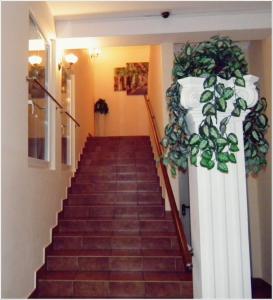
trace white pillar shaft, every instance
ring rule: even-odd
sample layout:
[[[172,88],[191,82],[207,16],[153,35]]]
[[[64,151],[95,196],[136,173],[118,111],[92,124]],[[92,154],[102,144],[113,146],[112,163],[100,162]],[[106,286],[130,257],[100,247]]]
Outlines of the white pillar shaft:
[[[193,255],[193,282],[195,298],[251,298],[251,281],[249,247],[247,202],[243,134],[243,122],[245,114],[238,118],[231,118],[226,131],[236,133],[240,151],[236,153],[237,164],[228,163],[229,174],[221,173],[215,166],[211,171],[200,166],[196,167],[190,165],[189,170],[191,217]],[[181,104],[189,110],[188,117],[189,125],[191,132],[198,132],[199,125],[204,118],[201,112],[203,104],[198,101],[203,90],[200,78],[197,86],[190,77],[179,81],[182,87],[181,96]],[[253,106],[257,100],[257,95],[253,83],[255,78],[246,77],[247,88],[241,91],[249,106]],[[222,113],[219,120],[227,114]]]

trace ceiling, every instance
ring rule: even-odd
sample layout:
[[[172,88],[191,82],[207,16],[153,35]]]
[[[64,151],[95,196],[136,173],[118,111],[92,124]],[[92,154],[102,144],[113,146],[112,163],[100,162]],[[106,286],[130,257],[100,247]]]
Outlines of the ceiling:
[[[81,18],[100,18],[127,17],[150,16],[157,16],[163,11],[170,11],[171,14],[175,15],[180,14],[184,15],[195,14],[204,14],[221,12],[222,13],[228,12],[265,11],[271,10],[271,1],[80,1],[76,2],[72,1],[48,1],[48,4],[53,15],[57,20],[65,20]]]

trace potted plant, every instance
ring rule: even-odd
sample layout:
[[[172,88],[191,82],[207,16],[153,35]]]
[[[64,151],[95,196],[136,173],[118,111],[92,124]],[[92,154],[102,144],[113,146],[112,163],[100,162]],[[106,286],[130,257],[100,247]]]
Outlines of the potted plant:
[[[104,135],[105,127],[105,121],[103,115],[107,115],[109,111],[108,105],[106,101],[105,100],[100,98],[95,104],[94,107],[94,111],[96,114],[97,115],[96,120],[97,127],[98,127],[96,131],[98,136],[102,136]]]
[[[265,157],[269,147],[264,135],[268,125],[268,121],[264,112],[266,108],[266,98],[260,98],[254,107],[248,107],[246,102],[239,90],[245,86],[250,77],[247,74],[247,63],[243,51],[228,37],[213,36],[209,41],[202,42],[194,46],[187,43],[179,54],[175,58],[173,73],[173,83],[166,92],[170,119],[165,129],[165,135],[161,143],[165,149],[163,161],[166,165],[170,165],[172,174],[176,175],[176,169],[186,170],[188,166],[188,160],[193,165],[211,169],[215,167],[221,172],[227,173],[229,163],[236,163],[236,152],[239,151],[237,135],[227,130],[230,119],[238,117],[243,113],[250,110],[244,121],[244,134],[246,171],[257,173],[266,163]],[[201,82],[202,88],[199,101],[203,104],[202,111],[198,132],[190,132],[187,116],[187,109],[181,105],[180,100],[181,89],[184,90],[180,83],[190,76],[193,80]]]

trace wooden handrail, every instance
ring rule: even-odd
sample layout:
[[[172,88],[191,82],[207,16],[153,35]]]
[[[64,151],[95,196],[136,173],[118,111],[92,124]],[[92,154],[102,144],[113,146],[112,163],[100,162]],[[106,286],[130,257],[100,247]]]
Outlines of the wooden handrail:
[[[29,82],[33,82],[41,88],[50,98],[59,108],[64,109],[63,107],[54,97],[38,80],[36,78],[26,77],[26,80]],[[80,125],[76,120],[76,119],[71,116],[67,111],[63,111],[66,115],[72,119],[79,128],[80,126]]]
[[[160,160],[160,164],[167,193],[171,209],[172,216],[174,221],[176,230],[178,237],[179,245],[181,250],[181,254],[183,259],[184,265],[187,270],[192,270],[192,263],[191,254],[188,248],[187,242],[185,234],[182,223],[180,218],[175,200],[166,166],[163,163],[161,158]],[[155,116],[154,115],[151,107],[150,102],[147,96],[144,96],[147,108],[151,123],[157,151],[160,158],[162,157],[163,153],[159,138],[157,131]]]

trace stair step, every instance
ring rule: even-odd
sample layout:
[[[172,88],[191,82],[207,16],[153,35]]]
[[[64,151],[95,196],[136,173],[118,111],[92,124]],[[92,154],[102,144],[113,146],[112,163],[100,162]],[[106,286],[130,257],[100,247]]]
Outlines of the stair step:
[[[165,256],[157,255],[155,250],[155,254],[152,256],[146,256],[142,253],[133,256],[115,255],[115,254],[103,256],[98,256],[75,254],[73,256],[50,254],[47,255],[46,265],[48,271],[149,271],[172,272],[181,272],[185,271],[184,268],[182,258],[178,256]]]
[[[44,271],[40,276],[38,283],[38,297],[52,297],[56,298],[56,296],[66,298],[134,298],[193,298],[192,286],[191,282],[192,278],[190,274],[183,272],[168,272],[164,273],[156,272],[50,272]]]
[[[111,219],[99,219],[95,220],[85,219],[73,219],[65,220],[59,219],[59,231],[65,232],[66,231],[72,231],[76,232],[80,231],[97,232],[103,231],[118,232],[131,232],[138,233],[144,231],[151,231],[151,229],[154,231],[170,232],[174,232],[175,228],[172,220],[155,220],[157,219],[149,220],[142,220],[120,219],[115,220]]]
[[[135,192],[127,191],[122,191],[118,192],[106,192],[82,194],[68,194],[68,204],[84,205],[101,204],[101,203],[108,204],[120,204],[129,203],[141,205],[146,205],[163,204],[163,199],[160,192],[151,192],[147,191],[143,192],[139,191]]]
[[[85,232],[73,233],[65,233],[59,232],[54,234],[52,247],[56,250],[79,250],[83,249],[90,250],[96,250],[100,249],[105,250],[132,250],[136,249],[151,250],[178,250],[179,246],[176,235],[170,235],[168,236],[161,233],[157,235],[156,234],[150,235],[127,235],[123,236],[119,235],[110,235],[106,232],[103,234],[89,234]]]
[[[75,217],[73,218],[97,218],[101,217],[122,218],[128,218],[128,217],[141,219],[154,217],[159,218],[165,216],[165,210],[163,205],[153,206],[145,206],[147,207],[139,206],[127,206],[121,205],[113,206],[115,205],[109,206],[102,205],[84,206],[79,206],[72,205],[68,206],[65,206],[63,210],[59,215],[62,219]]]
[[[161,189],[158,183],[153,182],[137,181],[111,181],[107,182],[103,182],[81,183],[74,183],[69,189],[69,193],[79,193],[102,192],[108,192],[129,191],[135,192],[142,191],[151,191],[160,192]]]

